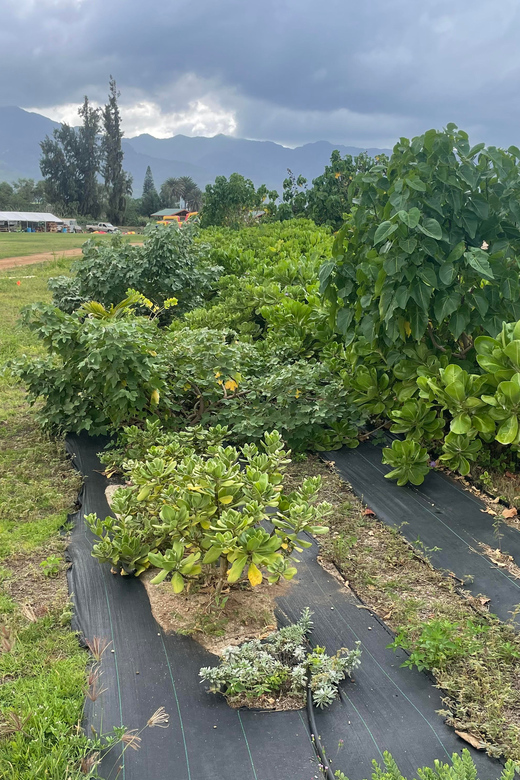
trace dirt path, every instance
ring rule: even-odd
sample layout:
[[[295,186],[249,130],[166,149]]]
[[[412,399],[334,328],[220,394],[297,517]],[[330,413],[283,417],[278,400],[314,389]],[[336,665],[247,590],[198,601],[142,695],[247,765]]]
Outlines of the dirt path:
[[[27,255],[0,259],[0,271],[27,265],[39,263],[64,257],[74,257],[82,255],[82,248],[74,248],[72,249]],[[132,242],[133,246],[141,245],[142,242]]]
[[[0,259],[0,271],[27,265],[39,263],[63,257],[72,257],[81,255],[82,251],[81,248],[73,248],[75,249],[62,250],[54,252],[50,252]]]

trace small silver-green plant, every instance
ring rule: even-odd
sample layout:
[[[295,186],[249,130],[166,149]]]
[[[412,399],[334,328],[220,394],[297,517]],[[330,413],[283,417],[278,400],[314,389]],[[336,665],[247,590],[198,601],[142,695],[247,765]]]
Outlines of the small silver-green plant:
[[[222,662],[218,667],[202,667],[199,673],[202,679],[210,684],[210,692],[223,693],[231,704],[245,700],[252,703],[264,696],[279,698],[289,697],[298,700],[304,705],[307,689],[311,691],[314,704],[320,707],[328,706],[336,697],[339,683],[359,666],[361,652],[357,642],[356,649],[349,651],[343,648],[331,657],[322,646],[310,649],[307,638],[312,629],[311,611],[305,608],[298,622],[271,633],[264,641],[254,640],[237,647],[230,647],[224,650]]]

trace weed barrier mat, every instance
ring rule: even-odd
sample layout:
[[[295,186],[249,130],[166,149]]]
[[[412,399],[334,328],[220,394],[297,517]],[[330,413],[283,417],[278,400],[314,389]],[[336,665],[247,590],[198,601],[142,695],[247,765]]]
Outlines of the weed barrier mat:
[[[516,564],[520,565],[520,532],[502,521],[497,534],[495,518],[486,512],[487,506],[479,498],[463,488],[458,482],[439,472],[430,472],[422,485],[398,487],[394,481],[384,478],[391,468],[381,463],[382,455],[380,446],[366,442],[353,449],[344,448],[334,452],[321,453],[326,459],[334,462],[340,476],[348,482],[356,494],[385,524],[398,528],[406,539],[424,552],[435,568],[449,572],[464,583],[464,587],[475,596],[484,595],[490,599],[489,610],[504,621],[510,620],[515,609],[520,603],[520,581],[505,569],[496,565],[483,553],[479,543],[495,548],[500,547],[503,552],[512,556]]]
[[[153,618],[145,589],[138,579],[111,575],[109,564],[101,564],[91,556],[93,536],[83,521],[84,515],[94,511],[102,518],[110,512],[105,496],[106,483],[97,455],[107,441],[99,437],[67,436],[67,447],[85,480],[71,535],[69,583],[75,606],[74,626],[87,641],[99,637],[112,642],[103,655],[99,688],[103,691],[94,702],[87,698],[84,728],[106,733],[120,725],[139,730],[160,706],[169,713],[169,728],[145,729],[139,751],[111,752],[102,760],[100,776],[125,780],[217,780],[231,778],[243,780],[317,780],[323,777],[318,765],[305,710],[289,712],[264,712],[230,709],[223,698],[207,693],[198,676],[200,666],[216,664],[217,659],[189,637],[164,633]],[[314,710],[317,729],[331,769],[340,769],[352,780],[371,777],[371,759],[381,760],[382,752],[389,749],[404,774],[413,777],[418,766],[431,765],[435,759],[446,760],[467,746],[435,711],[442,707],[440,695],[428,675],[399,667],[406,655],[385,648],[393,637],[386,627],[316,562],[316,544],[299,557],[297,582],[279,602],[279,622],[295,621],[307,605],[314,611],[313,644],[326,645],[330,652],[361,641],[362,663],[353,681],[344,681],[340,697],[328,710]],[[471,748],[481,780],[498,778],[501,767],[497,762]]]

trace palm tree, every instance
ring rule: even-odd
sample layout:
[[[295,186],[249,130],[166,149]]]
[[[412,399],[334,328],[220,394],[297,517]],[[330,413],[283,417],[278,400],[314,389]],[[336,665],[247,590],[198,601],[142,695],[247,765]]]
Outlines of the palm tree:
[[[202,192],[198,186],[190,176],[183,176],[178,178],[172,177],[168,178],[161,186],[160,194],[163,207],[178,207],[181,199],[184,207],[192,211],[196,211],[200,210],[202,203]]]
[[[171,177],[166,180],[163,183],[160,190],[160,195],[162,206],[167,208],[179,207],[179,201],[182,196],[182,189],[179,178]]]

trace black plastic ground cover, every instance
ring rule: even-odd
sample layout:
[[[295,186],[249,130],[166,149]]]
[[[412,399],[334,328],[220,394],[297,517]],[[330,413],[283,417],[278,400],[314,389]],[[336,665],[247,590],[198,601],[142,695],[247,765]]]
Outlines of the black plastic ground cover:
[[[414,544],[419,543],[434,567],[451,572],[464,581],[466,588],[475,595],[485,594],[490,600],[490,610],[503,620],[509,620],[520,601],[520,582],[504,569],[495,565],[483,553],[479,542],[494,548],[500,547],[503,552],[512,555],[516,563],[520,566],[520,533],[502,521],[487,513],[485,504],[456,481],[439,472],[430,472],[421,486],[398,487],[394,481],[384,478],[391,468],[382,464],[381,448],[367,442],[354,449],[343,448],[339,451],[324,453],[327,459],[334,461],[340,475],[351,484],[354,491],[376,514],[386,524],[399,528],[404,537]]]
[[[85,479],[81,509],[76,516],[69,549],[72,562],[70,584],[75,606],[75,625],[85,639],[104,638],[112,643],[103,656],[101,688],[106,690],[93,702],[87,699],[86,727],[106,732],[116,725],[139,730],[157,708],[164,707],[170,716],[168,729],[146,729],[139,752],[127,749],[122,759],[111,753],[102,765],[101,776],[114,778],[120,763],[123,767],[118,777],[124,780],[311,780],[321,778],[305,711],[274,713],[230,709],[221,697],[208,694],[198,680],[199,667],[214,664],[216,659],[189,637],[165,634],[154,621],[145,589],[138,579],[112,576],[109,565],[103,565],[91,556],[92,536],[82,517],[92,511],[103,517],[110,511],[105,498],[106,481],[96,454],[105,445],[102,439],[68,436],[68,448]],[[353,681],[344,682],[340,699],[325,711],[315,710],[316,725],[332,769],[340,769],[352,780],[371,777],[371,759],[380,759],[384,750],[390,751],[406,776],[414,776],[417,767],[446,759],[466,746],[435,712],[442,706],[439,693],[427,675],[399,667],[405,656],[386,648],[392,637],[388,630],[347,590],[317,564],[315,545],[300,557],[298,580],[279,603],[281,621],[295,621],[307,605],[314,611],[313,641],[332,650],[362,642],[362,664]],[[482,780],[500,775],[500,764],[472,750]]]

